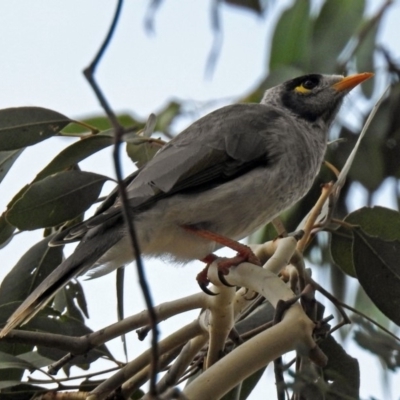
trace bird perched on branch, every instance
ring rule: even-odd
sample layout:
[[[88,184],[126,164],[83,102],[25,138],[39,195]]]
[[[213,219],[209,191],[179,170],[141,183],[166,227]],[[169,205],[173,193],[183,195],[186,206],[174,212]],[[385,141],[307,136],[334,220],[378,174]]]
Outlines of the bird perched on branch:
[[[320,168],[326,148],[328,130],[338,111],[345,95],[353,88],[373,75],[369,72],[350,76],[312,74],[296,78],[267,90],[260,104],[236,104],[221,108],[196,121],[162,148],[151,161],[131,176],[126,191],[142,255],[167,257],[180,264],[197,258],[209,262],[213,260],[213,251],[226,245],[238,251],[238,255],[230,260],[231,264],[257,260],[247,247],[236,242],[252,233],[303,197],[310,188]],[[126,228],[119,197],[113,194],[93,217],[84,222],[60,232],[52,241],[52,246],[76,241],[80,242],[73,254],[59,265],[28,297],[11,316],[0,334],[4,336],[13,328],[29,320],[52,299],[55,294],[72,279],[92,269],[94,276],[102,275],[130,262],[135,259]],[[229,262],[220,267],[226,273]]]

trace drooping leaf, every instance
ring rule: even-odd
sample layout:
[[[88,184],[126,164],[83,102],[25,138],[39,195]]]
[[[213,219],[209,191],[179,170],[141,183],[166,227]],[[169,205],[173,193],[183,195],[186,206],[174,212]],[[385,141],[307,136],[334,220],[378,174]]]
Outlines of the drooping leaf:
[[[384,156],[381,150],[383,138],[375,137],[371,135],[366,135],[359,148],[352,167],[349,173],[350,180],[358,181],[371,192],[377,190],[384,179]],[[368,159],[368,163],[364,161]]]
[[[17,369],[24,369],[33,370],[37,368],[32,364],[23,359],[20,358],[0,351],[0,369],[8,369],[8,368],[12,369],[16,368]]]
[[[118,321],[122,321],[125,317],[124,312],[124,286],[125,268],[118,268],[116,272],[116,283],[117,305],[117,313]],[[124,354],[127,361],[128,359],[128,354],[126,336],[125,334],[121,335],[121,339],[123,346]]]
[[[398,112],[400,105],[400,83],[396,83],[391,88],[390,93],[379,111],[378,118],[375,124],[371,124],[370,130],[372,134],[384,136],[384,139],[381,144],[381,151],[384,156],[385,172],[385,176],[393,176],[400,179],[400,165],[399,161],[400,147],[400,113]]]
[[[31,385],[26,383],[22,383],[22,384],[18,381],[14,381],[0,381],[1,397],[2,400],[31,400],[36,393],[45,391],[46,389],[44,387],[40,387],[36,385]]]
[[[139,169],[141,167],[153,158],[156,153],[162,146],[161,142],[150,140],[144,140],[138,143],[127,143],[126,150],[127,154],[130,158],[136,165]]]
[[[358,280],[367,294],[374,303],[387,317],[400,326],[400,266],[399,262],[400,250],[400,241],[396,240],[392,241],[388,241],[368,235],[362,229],[358,228],[353,231],[354,235],[353,250],[353,261]]]
[[[77,280],[72,280],[61,290],[56,294],[53,307],[61,314],[65,314],[69,317],[73,318],[82,322],[84,321],[84,316],[89,319],[87,305],[82,286]]]
[[[273,37],[270,55],[269,66],[271,71],[287,66],[292,66],[307,71],[309,70],[310,54],[310,46],[309,48],[311,30],[310,5],[309,0],[303,0],[301,1],[295,1],[292,7],[284,11],[277,24]]]
[[[167,104],[164,108],[157,112],[157,120],[155,126],[154,131],[162,132],[168,135],[171,125],[175,119],[177,117],[181,114],[182,110],[182,104],[176,101],[172,101]]]
[[[352,277],[356,277],[353,263],[352,254],[352,250],[353,236],[352,232],[342,227],[339,228],[339,229],[331,233],[330,242],[330,252],[333,262],[346,274]]]
[[[102,175],[87,172],[77,171],[67,171],[58,173],[30,185],[21,198],[16,201],[7,212],[6,217],[8,222],[22,230],[31,230],[43,227],[55,226],[65,221],[73,219],[88,209],[94,202],[97,198],[105,181],[110,179]]]
[[[262,4],[263,2],[259,0],[224,0],[226,3],[231,5],[241,7],[254,12],[260,15],[262,14],[263,9]]]
[[[41,313],[29,322],[30,329],[38,330],[44,332],[69,336],[83,336],[94,332],[82,322],[70,317],[63,315],[56,318],[48,318]],[[112,358],[111,354],[105,345],[101,345],[82,355],[75,357],[69,362],[69,366],[76,365],[83,367],[104,356]],[[46,347],[41,344],[38,348],[38,354],[51,360],[57,360],[63,357],[67,354],[68,351],[57,349],[54,346],[50,347]]]
[[[353,306],[356,310],[367,315],[375,321],[387,329],[390,329],[391,322],[388,317],[383,314],[371,300],[365,292],[361,285],[359,284],[357,289]],[[353,320],[357,318],[357,315],[353,315],[352,318]]]
[[[360,370],[358,360],[350,356],[343,348],[332,336],[328,336],[327,338],[321,341],[319,345],[321,349],[328,358],[328,364],[323,368],[324,378],[328,383],[328,390],[325,398],[328,400],[333,400],[339,398],[350,398],[359,399],[360,380]]]
[[[35,144],[55,135],[62,129],[72,121],[69,118],[55,111],[38,107],[21,107],[19,108],[11,108],[0,110],[0,151],[7,151],[19,149]]]
[[[100,131],[105,131],[113,128],[107,116],[102,115],[100,116],[96,116],[85,118],[82,122],[99,130]],[[117,119],[120,124],[125,127],[131,127],[133,126],[139,129],[143,127],[144,123],[135,119],[131,115],[127,114],[121,114],[117,115]],[[88,128],[82,125],[76,124],[71,124],[62,130],[62,134],[84,134],[88,132]]]
[[[372,208],[364,207],[346,216],[345,221],[347,223],[360,226],[362,230],[371,236],[377,236],[384,240],[400,240],[400,212],[383,207],[378,206]],[[341,227],[336,232],[332,232],[330,243],[330,250],[333,261],[347,274],[351,276],[357,277],[354,269],[352,253],[353,235],[351,230]]]
[[[20,259],[3,280],[0,287],[0,304],[5,305],[14,302],[23,301],[39,284],[46,277],[62,262],[62,246],[56,247],[49,247],[48,243],[51,237],[47,237],[30,248]],[[5,322],[5,318],[4,320],[0,322]]]
[[[312,34],[312,59],[311,64],[315,71],[321,71],[328,73],[342,72],[337,70],[337,59],[344,48],[354,33],[354,31],[361,23],[365,5],[365,0],[326,0],[315,22]]]
[[[16,356],[29,352],[33,350],[34,344],[12,343],[4,341],[0,341],[0,352],[1,352]],[[5,381],[19,381],[23,378],[24,370],[20,369],[0,369],[0,384]],[[5,322],[6,320],[15,309],[16,307],[16,303],[10,303],[12,304],[0,305],[0,322]]]
[[[113,144],[113,140],[112,136],[101,134],[93,135],[78,141],[63,150],[35,177],[34,182],[41,180],[48,176],[64,170],[80,162],[86,158],[99,151]]]
[[[246,400],[250,395],[260,380],[263,374],[264,374],[265,368],[261,368],[261,369],[243,381],[241,385],[240,391],[240,395],[239,400]]]
[[[36,368],[41,368],[48,365],[53,361],[49,359],[40,355],[37,351],[32,351],[22,354],[20,354],[18,358],[19,358],[26,361],[32,365]]]
[[[20,149],[7,151],[0,151],[0,182],[3,182],[2,181],[16,160],[21,154],[23,152],[24,148]]]
[[[14,227],[7,222],[4,212],[0,217],[0,249],[6,246],[11,240],[13,236],[14,230],[15,232],[15,227]]]
[[[380,19],[376,19],[378,20],[373,21],[373,25],[362,39],[362,42],[358,44],[356,54],[356,58],[357,70],[361,72],[364,71],[369,72],[374,70],[374,51],[377,44],[377,35],[379,30],[379,26]],[[372,96],[374,85],[374,80],[369,80],[361,85],[361,89],[365,96],[369,98]],[[371,21],[365,21],[363,25],[370,24]]]
[[[380,358],[387,368],[393,371],[400,367],[400,343],[394,338],[383,332],[367,321],[359,317],[355,317],[359,328],[354,333],[354,340],[359,346]]]

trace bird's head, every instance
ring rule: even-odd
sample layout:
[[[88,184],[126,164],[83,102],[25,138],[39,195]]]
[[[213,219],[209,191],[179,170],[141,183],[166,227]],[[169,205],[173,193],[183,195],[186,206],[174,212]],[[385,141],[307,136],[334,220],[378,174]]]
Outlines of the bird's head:
[[[320,120],[329,125],[335,117],[346,94],[359,84],[373,76],[373,73],[361,73],[345,77],[340,75],[331,75],[311,74],[295,78],[272,88],[266,91],[261,103],[266,104],[274,105],[310,122],[314,122]]]

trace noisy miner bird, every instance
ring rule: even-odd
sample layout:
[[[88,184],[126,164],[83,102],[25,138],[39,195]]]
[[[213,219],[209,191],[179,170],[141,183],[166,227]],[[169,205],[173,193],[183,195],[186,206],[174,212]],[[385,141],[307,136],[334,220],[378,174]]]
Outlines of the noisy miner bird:
[[[327,145],[328,130],[338,111],[345,95],[353,88],[373,75],[369,72],[350,76],[310,74],[296,78],[267,90],[260,104],[236,104],[223,107],[199,119],[165,145],[146,165],[131,176],[127,194],[143,256],[161,256],[177,263],[198,259],[208,262],[214,260],[213,251],[227,245],[240,253],[231,260],[231,264],[257,260],[247,247],[236,242],[250,234],[302,198],[310,188],[320,168]],[[75,251],[38,286],[11,316],[0,334],[4,336],[13,328],[30,319],[51,300],[54,295],[72,279],[94,268],[93,276],[102,275],[130,262],[135,258],[131,247],[118,196],[114,194],[104,203],[93,217],[56,235],[51,245],[58,245],[76,241],[80,242]],[[226,263],[220,267],[227,273]]]

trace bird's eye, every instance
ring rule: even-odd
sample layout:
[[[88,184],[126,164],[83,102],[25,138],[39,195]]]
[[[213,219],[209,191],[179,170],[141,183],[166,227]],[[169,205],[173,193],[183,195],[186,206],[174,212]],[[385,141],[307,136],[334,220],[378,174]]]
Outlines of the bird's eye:
[[[315,81],[311,80],[307,80],[302,83],[302,87],[308,90],[310,90],[317,86],[317,83]]]
[[[306,94],[308,93],[318,85],[318,83],[316,80],[312,79],[306,79],[297,86],[295,87],[295,91],[299,93]]]

